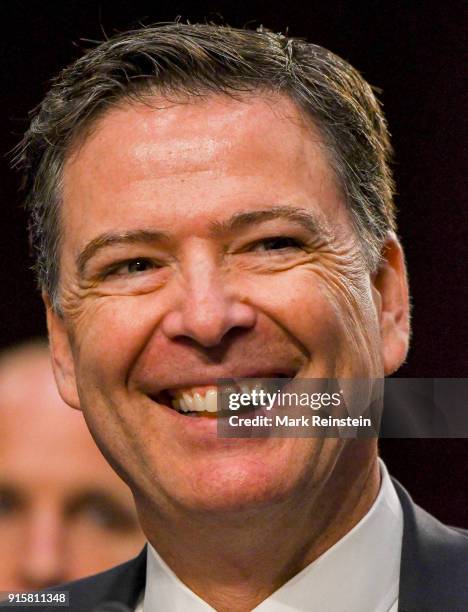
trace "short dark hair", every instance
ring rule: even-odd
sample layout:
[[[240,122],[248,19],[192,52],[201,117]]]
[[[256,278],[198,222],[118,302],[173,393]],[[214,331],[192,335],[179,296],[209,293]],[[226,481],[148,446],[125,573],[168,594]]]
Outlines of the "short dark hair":
[[[369,268],[376,269],[385,238],[395,227],[392,174],[389,166],[391,147],[385,119],[371,87],[349,63],[322,47],[260,28],[256,31],[206,24],[185,24],[177,22],[156,25],[120,34],[104,42],[67,67],[54,79],[51,89],[33,115],[30,126],[17,150],[16,162],[25,173],[26,205],[30,215],[30,236],[39,286],[48,293],[54,305],[58,306],[61,180],[64,163],[73,145],[106,110],[128,99],[143,99],[152,94],[198,97],[217,92],[235,96],[246,92],[269,91],[287,95],[314,121],[331,153],[331,162],[343,192]]]

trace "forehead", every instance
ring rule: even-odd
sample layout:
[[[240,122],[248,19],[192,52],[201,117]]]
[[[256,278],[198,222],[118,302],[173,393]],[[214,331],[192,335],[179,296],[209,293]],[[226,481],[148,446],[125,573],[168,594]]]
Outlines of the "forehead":
[[[204,169],[204,164],[209,161],[216,166],[222,163],[226,154],[232,152],[239,140],[253,148],[261,147],[265,153],[276,156],[301,158],[311,140],[320,145],[322,141],[317,130],[292,100],[285,96],[274,94],[268,97],[250,94],[236,99],[223,95],[213,95],[198,99],[183,99],[172,101],[157,97],[148,98],[144,102],[125,102],[111,109],[98,119],[70,157],[67,167],[99,161],[99,165],[122,160],[134,162],[131,169],[144,171],[146,164],[159,164],[161,173],[190,172]],[[290,136],[286,142],[281,139],[286,132]],[[165,145],[170,142],[170,151]]]
[[[91,235],[90,219],[95,230],[115,230],[120,219],[126,231],[129,223],[139,225],[151,205],[156,218],[171,225],[177,220],[192,221],[202,215],[219,217],[220,211],[233,212],[234,208],[245,209],[286,204],[302,205],[306,202],[320,207],[320,201],[327,201],[328,207],[336,209],[343,199],[335,180],[328,152],[318,131],[289,98],[273,94],[268,97],[250,96],[240,100],[220,95],[193,101],[170,102],[154,97],[146,103],[130,103],[111,109],[96,124],[81,144],[74,149],[65,166],[63,191],[65,234]]]

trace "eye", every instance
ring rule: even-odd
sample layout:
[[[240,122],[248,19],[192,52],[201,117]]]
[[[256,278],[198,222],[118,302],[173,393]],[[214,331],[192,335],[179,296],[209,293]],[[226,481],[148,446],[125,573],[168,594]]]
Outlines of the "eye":
[[[0,491],[0,518],[11,516],[16,513],[18,513],[21,508],[21,501],[19,496],[12,489],[6,488],[5,489],[1,488]]]
[[[130,261],[125,264],[125,267],[130,274],[144,272],[154,267],[154,265],[151,261],[147,259],[142,258],[140,259],[135,259]]]
[[[76,500],[69,509],[69,516],[82,521],[97,528],[113,531],[129,531],[137,529],[137,520],[131,508],[114,499],[110,498],[105,494],[98,492],[93,492],[80,499]]]
[[[259,241],[253,245],[252,250],[258,252],[279,251],[289,249],[302,249],[304,245],[302,242],[294,238],[285,236],[276,236]]]
[[[120,262],[114,265],[107,271],[106,276],[119,275],[134,275],[146,272],[155,268],[159,267],[155,262],[149,259],[145,258],[137,258],[133,259]]]

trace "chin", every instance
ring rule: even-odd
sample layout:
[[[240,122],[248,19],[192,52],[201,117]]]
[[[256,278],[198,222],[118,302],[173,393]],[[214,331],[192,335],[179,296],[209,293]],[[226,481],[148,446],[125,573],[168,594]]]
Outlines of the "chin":
[[[191,512],[209,512],[227,514],[234,512],[244,512],[273,506],[294,498],[296,492],[301,496],[304,486],[314,481],[314,475],[311,471],[310,450],[307,458],[301,451],[305,450],[304,440],[282,440],[276,439],[267,444],[255,444],[259,440],[248,440],[253,445],[249,453],[243,444],[243,452],[220,455],[193,462],[173,468],[170,480],[165,483],[165,497],[173,500],[177,506]]]

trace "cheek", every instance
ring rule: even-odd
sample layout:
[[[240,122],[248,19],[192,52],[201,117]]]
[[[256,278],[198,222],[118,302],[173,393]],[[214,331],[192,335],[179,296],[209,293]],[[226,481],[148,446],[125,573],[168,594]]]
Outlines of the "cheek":
[[[24,533],[26,532],[27,526],[17,521],[0,519],[0,557],[2,560],[2,570],[0,578],[0,590],[6,590],[13,587],[15,581],[18,577],[17,575],[18,571],[21,566],[21,560],[27,552],[24,548]]]
[[[70,578],[75,578],[99,572],[126,561],[139,553],[144,543],[143,537],[139,534],[128,535],[119,532],[115,533],[109,530],[96,530],[72,527],[72,534],[69,539],[69,546],[68,553]]]
[[[129,374],[154,331],[159,319],[157,308],[158,301],[151,295],[127,297],[106,297],[89,304],[84,304],[74,322],[73,330],[77,387],[84,416],[98,446],[108,461],[124,480],[128,477],[124,467],[125,461],[120,461],[122,457],[137,457],[133,460],[138,462],[139,448],[135,449],[136,442],[128,432],[137,429],[145,430],[145,424],[140,422],[140,414],[127,408],[134,399],[128,384]]]
[[[106,297],[95,300],[89,305],[85,304],[75,322],[73,333],[75,340],[75,361],[78,365],[77,382],[84,381],[89,386],[100,389],[101,393],[106,394],[110,387],[115,388],[116,383],[123,383],[141,351],[153,333],[162,316],[158,310],[158,301],[152,293],[147,295]]]
[[[381,346],[377,310],[372,298],[372,289],[367,277],[349,279],[345,277],[334,276],[333,278],[326,278],[322,280],[323,293],[332,313],[337,335],[340,339],[340,356],[341,362],[339,366],[340,371],[345,370],[350,377],[381,377]]]
[[[379,342],[377,315],[372,301],[371,290],[366,284],[365,279],[351,280],[344,275],[332,271],[320,269],[314,266],[314,268],[292,270],[286,273],[259,278],[251,285],[249,295],[252,302],[273,321],[284,329],[295,341],[300,343],[302,350],[313,361],[313,376],[326,377],[331,375],[331,370],[347,371],[368,372],[371,365],[369,362],[377,358]]]

